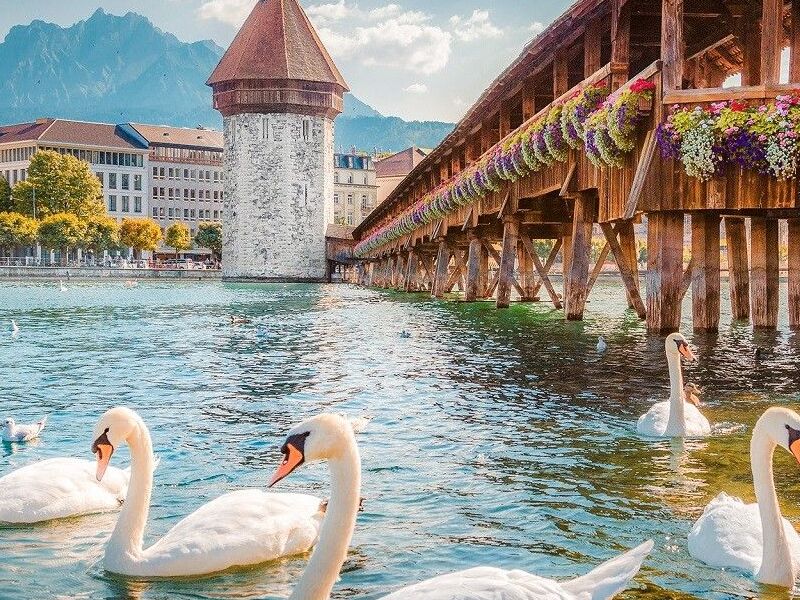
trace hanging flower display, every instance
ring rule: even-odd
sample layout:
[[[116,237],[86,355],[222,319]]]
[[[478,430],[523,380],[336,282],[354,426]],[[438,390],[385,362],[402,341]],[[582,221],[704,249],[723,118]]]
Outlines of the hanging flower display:
[[[563,104],[555,104],[550,110],[544,120],[544,126],[542,132],[546,148],[553,162],[566,162],[568,159],[570,146],[565,141],[562,129],[562,114]]]
[[[602,106],[602,102],[608,95],[608,89],[600,86],[590,86],[577,93],[567,100],[562,108],[561,117],[562,134],[566,143],[573,149],[580,149],[585,143],[585,122],[592,113]]]
[[[658,142],[664,157],[679,159],[688,175],[705,181],[720,173],[726,165],[734,165],[781,179],[790,179],[796,176],[800,151],[800,93],[778,96],[774,102],[758,106],[749,106],[739,101],[715,103],[706,108],[702,107],[686,108],[674,107],[667,121],[658,128]]]

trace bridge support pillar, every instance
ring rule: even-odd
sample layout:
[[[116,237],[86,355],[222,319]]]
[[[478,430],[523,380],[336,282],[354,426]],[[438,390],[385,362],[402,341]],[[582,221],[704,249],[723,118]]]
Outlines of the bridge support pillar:
[[[740,217],[725,217],[724,222],[726,234],[727,254],[729,273],[729,282],[732,316],[734,320],[748,320],[750,316],[750,287],[748,251],[745,219]]]
[[[404,257],[402,252],[399,252],[396,258],[395,267],[395,274],[393,283],[392,287],[399,290],[403,290],[405,287],[405,269],[406,269]]]
[[[754,328],[776,328],[778,315],[779,270],[778,231],[778,220],[759,217],[752,217],[751,223],[751,310]]]
[[[465,301],[472,302],[484,297],[487,284],[485,277],[488,273],[488,253],[476,233],[470,233],[465,288]],[[485,261],[487,268],[484,270],[482,267]]]
[[[627,220],[618,222],[616,229],[621,250],[625,257],[627,264],[631,269],[631,273],[635,290],[635,297],[630,289],[626,285],[626,293],[629,308],[638,309],[637,306],[641,304],[641,298],[639,278],[638,255],[633,220]]]
[[[524,302],[531,302],[535,301],[536,292],[535,290],[536,286],[535,269],[533,260],[529,255],[521,237],[517,246],[517,258],[518,280],[519,287],[522,292],[520,300]]]
[[[681,212],[651,213],[648,218],[648,257],[647,286],[647,330],[658,333],[675,332],[680,328],[682,293],[683,268],[684,217]]]
[[[436,262],[434,280],[432,286],[432,296],[438,298],[442,298],[446,292],[445,287],[449,277],[449,265],[451,256],[449,244],[446,240],[441,240],[439,246]]]
[[[595,193],[589,192],[582,192],[577,194],[574,202],[571,257],[569,270],[564,272],[568,279],[567,291],[564,300],[566,316],[567,320],[583,320],[588,291],[593,223],[595,219],[597,199]]]
[[[704,213],[693,213],[691,218],[692,236],[692,271],[691,275],[692,287],[692,297],[693,327],[695,331],[717,331],[720,317],[720,217],[715,213]]]
[[[788,219],[788,302],[789,324],[792,329],[800,329],[800,219]]]
[[[496,306],[498,308],[508,308],[510,304],[511,289],[513,285],[517,249],[519,234],[519,218],[515,216],[509,216],[504,218],[504,226],[503,239],[499,267]]]
[[[415,292],[418,288],[418,284],[417,280],[418,276],[418,258],[414,250],[412,248],[408,254],[406,265],[406,269],[404,285],[404,291],[409,292]]]

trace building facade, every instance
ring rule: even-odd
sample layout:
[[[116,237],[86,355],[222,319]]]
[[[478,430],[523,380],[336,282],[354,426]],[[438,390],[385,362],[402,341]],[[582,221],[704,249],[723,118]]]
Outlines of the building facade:
[[[357,225],[376,207],[378,200],[378,188],[373,157],[353,154],[335,154],[334,161],[333,222],[340,225],[353,226]]]
[[[424,159],[429,151],[413,146],[397,153],[380,159],[375,161],[376,179],[378,188],[377,197],[377,204],[382,203],[405,177]]]
[[[214,105],[224,117],[225,225],[223,236],[223,278],[290,281],[323,281],[327,279],[325,226],[332,219],[333,177],[333,118],[343,110],[343,94],[348,88],[297,0],[259,0],[208,81],[213,90]]]

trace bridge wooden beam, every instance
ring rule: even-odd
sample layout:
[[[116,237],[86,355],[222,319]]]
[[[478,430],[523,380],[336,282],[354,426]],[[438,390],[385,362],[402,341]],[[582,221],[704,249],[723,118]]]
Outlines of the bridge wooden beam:
[[[640,294],[636,261],[631,259],[631,253],[622,245],[620,238],[624,239],[626,229],[624,224],[619,224],[615,227],[608,223],[600,223],[600,227],[612,252],[630,301],[640,319],[645,319],[647,315],[647,310]]]
[[[547,266],[543,265],[536,251],[531,240],[526,235],[522,241],[527,252],[534,264],[540,278],[539,286],[543,285],[550,296],[555,308],[560,310],[563,306],[560,299],[549,278],[549,271],[554,261],[559,249],[556,244],[550,256],[553,260],[548,259]],[[534,294],[538,293],[539,287],[534,288]]]
[[[519,218],[514,215],[504,218],[504,229],[502,247],[501,253],[499,259],[499,265],[496,308],[508,308],[510,304],[511,289],[513,285],[516,255],[519,233]]]
[[[684,39],[684,31],[683,0],[662,0],[661,52],[661,57],[663,62],[662,77],[664,90],[669,91],[682,88],[685,46]]]
[[[589,276],[593,224],[596,218],[598,199],[597,190],[587,192],[577,192],[574,202],[571,258],[569,271],[565,271],[565,276],[569,277],[568,292],[565,297],[566,315],[567,320],[582,320],[588,293],[587,288]]]
[[[432,286],[432,296],[436,298],[442,298],[445,292],[444,290],[449,274],[449,265],[451,257],[450,247],[446,239],[442,239],[439,243],[439,247],[436,260],[435,273]]]
[[[791,20],[792,26],[790,42],[790,56],[789,83],[796,83],[800,82],[800,0],[791,0]]]
[[[768,85],[778,84],[780,79],[781,55],[784,37],[783,20],[783,0],[763,0],[761,43],[761,83]]]
[[[701,212],[692,214],[691,218],[692,236],[691,240],[693,265],[691,274],[692,286],[692,297],[693,327],[695,331],[717,331],[720,317],[720,218],[718,214],[714,213]]]
[[[745,219],[740,217],[725,217],[724,222],[726,234],[727,256],[729,272],[729,282],[732,316],[734,320],[749,320],[750,314],[750,306],[749,302],[750,292],[749,266],[748,249]]]
[[[771,329],[777,327],[778,311],[779,276],[778,220],[755,217],[751,218],[751,308],[753,327]]]
[[[800,329],[800,219],[797,218],[788,220],[788,302],[789,324],[792,329]]]

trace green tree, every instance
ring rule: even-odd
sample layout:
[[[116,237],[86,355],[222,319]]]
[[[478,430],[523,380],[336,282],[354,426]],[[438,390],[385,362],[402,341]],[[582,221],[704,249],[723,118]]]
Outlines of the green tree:
[[[0,212],[0,250],[3,250],[8,255],[13,247],[22,246],[30,246],[36,243],[38,228],[38,223],[34,220],[18,213],[8,212]]]
[[[197,245],[211,250],[214,258],[221,256],[222,248],[222,224],[218,222],[201,222],[198,226],[198,230],[194,240]]]
[[[105,209],[102,199],[102,187],[87,163],[67,154],[62,154],[52,151],[38,151],[32,157],[26,180],[16,184],[11,192],[15,211],[31,216],[34,214],[34,198],[37,218],[41,219],[59,213],[70,213],[85,219],[91,216],[105,214]]]
[[[119,226],[116,220],[110,217],[103,215],[89,217],[85,222],[85,230],[82,245],[85,248],[99,254],[106,250],[113,250],[120,247],[120,241]]]
[[[55,213],[45,218],[40,222],[38,234],[40,242],[45,248],[61,250],[61,265],[66,265],[70,249],[80,247],[84,241],[86,233],[86,225],[76,215],[69,213]]]
[[[120,227],[120,239],[122,246],[133,248],[135,255],[140,255],[142,251],[155,251],[159,242],[162,238],[162,231],[158,224],[151,219],[145,218],[124,218]]]
[[[11,188],[6,179],[2,176],[0,176],[0,211],[7,212],[12,212],[14,208],[11,195]]]
[[[181,222],[177,222],[170,225],[167,229],[165,235],[165,243],[167,246],[175,249],[175,254],[177,259],[179,251],[189,249],[191,246],[191,238],[189,229],[187,225]]]

